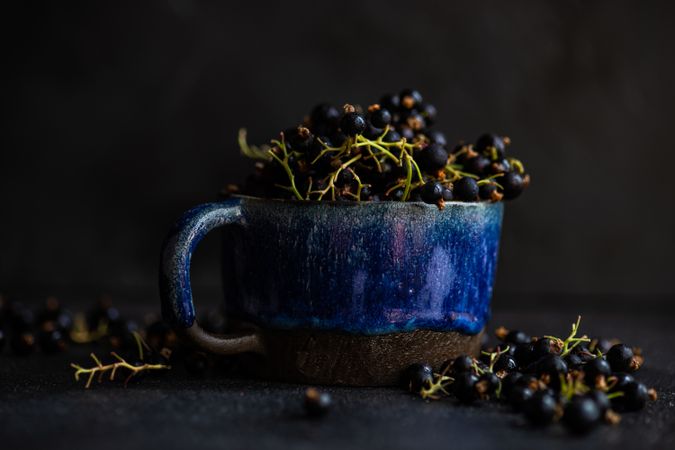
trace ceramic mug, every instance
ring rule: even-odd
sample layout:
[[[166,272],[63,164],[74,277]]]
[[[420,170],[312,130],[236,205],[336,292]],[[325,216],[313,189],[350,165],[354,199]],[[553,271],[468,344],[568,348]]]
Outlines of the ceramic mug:
[[[444,209],[418,202],[304,202],[235,196],[221,202],[204,204],[187,211],[173,227],[162,247],[160,277],[163,318],[202,348],[218,354],[257,353],[254,371],[269,378],[306,383],[364,385],[395,384],[402,369],[415,362],[426,361],[436,365],[461,353],[478,353],[480,336],[489,316],[504,204],[447,202]],[[223,336],[206,333],[197,323],[190,282],[190,259],[197,244],[210,230],[223,226],[223,273],[226,315],[248,325]]]

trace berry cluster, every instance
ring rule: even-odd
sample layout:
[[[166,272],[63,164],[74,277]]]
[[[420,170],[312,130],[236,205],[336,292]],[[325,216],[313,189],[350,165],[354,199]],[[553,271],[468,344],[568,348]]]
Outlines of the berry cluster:
[[[530,178],[519,160],[507,156],[508,138],[490,134],[481,135],[474,144],[461,143],[450,148],[444,133],[433,129],[437,116],[436,107],[424,101],[418,90],[405,89],[400,94],[383,96],[378,103],[365,109],[347,104],[341,110],[329,104],[318,104],[300,125],[285,130],[268,146],[255,147],[247,144],[245,130],[240,131],[239,142],[242,154],[256,160],[256,171],[246,181],[242,189],[244,194],[260,197],[289,198],[300,200],[363,201],[422,201],[442,207],[446,201],[472,202],[509,200],[518,197],[529,184]]]
[[[403,373],[403,384],[411,391],[425,398],[437,399],[444,395],[453,394],[459,402],[467,404],[480,400],[496,400],[510,405],[515,411],[523,413],[530,423],[536,426],[545,426],[560,420],[571,432],[586,433],[603,421],[614,424],[620,421],[619,413],[643,409],[649,399],[656,400],[656,392],[634,378],[633,373],[639,369],[643,361],[640,351],[621,343],[578,336],[580,317],[565,340],[553,336],[531,337],[521,331],[500,328],[495,332],[501,342],[497,347],[483,351],[478,359],[463,355],[444,363],[436,374],[428,364],[414,364]]]

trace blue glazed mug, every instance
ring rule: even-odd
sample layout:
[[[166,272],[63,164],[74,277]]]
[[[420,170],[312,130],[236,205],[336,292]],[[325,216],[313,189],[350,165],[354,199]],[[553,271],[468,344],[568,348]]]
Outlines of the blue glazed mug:
[[[445,209],[417,202],[301,202],[236,196],[221,202],[205,204],[187,211],[172,229],[164,243],[161,254],[160,285],[163,317],[203,349],[219,354],[254,353],[262,356],[251,360],[253,371],[267,377],[291,381],[333,384],[378,385],[395,383],[401,370],[413,362],[428,361],[436,365],[461,353],[477,353],[481,334],[490,314],[490,302],[495,274],[503,210],[503,203],[446,203]],[[197,323],[190,282],[190,258],[197,244],[210,230],[223,226],[223,273],[226,313],[243,325],[225,337],[208,334]]]

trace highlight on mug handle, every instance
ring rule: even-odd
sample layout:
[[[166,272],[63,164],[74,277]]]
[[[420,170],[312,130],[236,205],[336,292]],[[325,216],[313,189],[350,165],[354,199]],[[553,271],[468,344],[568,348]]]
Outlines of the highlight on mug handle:
[[[190,265],[193,252],[205,235],[212,230],[225,225],[241,223],[241,198],[232,198],[221,202],[203,204],[189,210],[175,223],[164,242],[161,251],[159,280],[162,311],[163,318],[173,326],[177,331],[181,332],[202,348],[216,354],[226,355],[247,352],[264,353],[260,335],[254,331],[248,331],[226,335],[216,335],[208,333],[200,327],[197,321],[190,280]]]

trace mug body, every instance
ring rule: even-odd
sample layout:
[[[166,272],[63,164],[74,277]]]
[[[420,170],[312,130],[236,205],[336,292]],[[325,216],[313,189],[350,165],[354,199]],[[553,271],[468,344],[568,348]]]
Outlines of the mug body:
[[[286,380],[319,383],[367,385],[393,383],[402,368],[412,363],[426,361],[436,365],[461,353],[477,353],[480,343],[480,335],[490,315],[490,302],[495,275],[503,209],[503,203],[447,203],[443,211],[432,205],[413,202],[332,203],[280,201],[241,197],[241,223],[224,228],[223,251],[223,274],[226,314],[254,324],[262,330],[267,350],[258,370]]]

